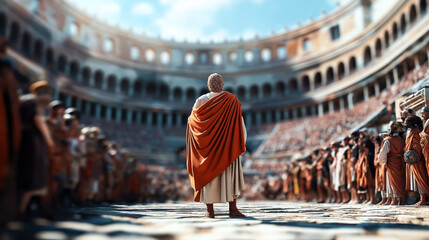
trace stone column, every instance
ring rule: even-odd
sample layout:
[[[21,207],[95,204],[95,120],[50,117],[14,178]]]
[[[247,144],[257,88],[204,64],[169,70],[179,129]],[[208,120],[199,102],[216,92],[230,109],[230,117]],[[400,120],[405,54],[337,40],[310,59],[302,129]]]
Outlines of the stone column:
[[[276,117],[275,121],[276,123],[281,122],[281,110],[277,110],[276,113]]]
[[[353,102],[354,93],[352,92],[347,95],[348,101],[348,108],[351,109],[354,107],[354,100]]]
[[[95,117],[97,120],[100,119],[101,115],[101,106],[100,104],[96,104],[95,115]]]
[[[303,118],[307,116],[307,110],[305,106],[302,106],[300,110],[301,110],[301,115]]]
[[[107,91],[108,87],[108,79],[103,76],[102,85],[101,87],[103,91]]]
[[[297,119],[298,117],[298,109],[297,108],[293,108],[292,111],[293,119]]]
[[[134,83],[130,82],[129,84],[130,84],[128,91],[128,96],[130,97],[134,96],[134,86],[133,88]]]
[[[176,113],[176,123],[175,123],[177,127],[181,127],[181,118],[182,118],[180,113]]]
[[[65,103],[66,107],[71,107],[71,95],[66,95]]]
[[[325,114],[324,113],[323,103],[319,103],[318,106],[318,113],[319,117],[321,117]]]
[[[313,104],[312,106],[311,104],[311,114],[312,116],[316,116],[317,114],[317,106]]]
[[[85,108],[86,111],[85,112],[86,116],[90,116],[91,110],[91,105],[93,105],[89,102],[84,103],[86,104],[86,110]]]
[[[152,125],[152,114],[154,114],[150,111],[148,111],[146,117],[147,118],[146,121],[148,127],[151,127]]]
[[[374,86],[375,92],[375,96],[378,97],[379,97],[380,93],[380,89],[379,84],[378,82],[375,82]]]
[[[290,118],[289,114],[289,110],[287,109],[286,108],[283,112],[285,121],[286,120],[289,120]]]
[[[388,88],[392,85],[390,75],[386,75],[386,88]]]
[[[329,113],[334,113],[335,109],[334,108],[334,101],[332,100],[328,102],[329,109]]]
[[[112,107],[108,106],[106,106],[106,119],[107,121],[111,121],[112,113]]]
[[[78,98],[76,101],[76,108],[79,110],[83,109],[82,108],[82,103],[81,99]]]
[[[368,86],[365,86],[363,89],[364,101],[367,101],[369,98],[369,91]]]
[[[339,98],[340,111],[344,111],[345,107],[345,105],[344,98],[342,97]]]
[[[398,72],[396,66],[393,70],[394,84],[395,82],[395,84],[399,82]]]
[[[266,119],[268,124],[269,124],[273,123],[272,112],[271,111],[267,111],[266,114]]]
[[[116,122],[120,123],[122,118],[122,110],[119,106],[117,109],[116,107]]]
[[[257,111],[259,112],[256,112],[256,124],[257,126],[261,125],[262,121],[262,117],[261,112]]]
[[[419,63],[418,56],[417,54],[414,58],[415,69],[417,70],[420,69],[420,64]]]
[[[127,110],[127,120],[126,118],[127,124],[132,124],[132,115],[133,111],[131,110]]]
[[[139,125],[143,124],[142,123],[142,111],[137,111],[136,114],[136,123]]]
[[[167,123],[166,124],[168,128],[169,126],[169,129],[172,125],[173,115],[172,116],[173,112],[172,114],[171,112],[167,114]]]
[[[163,127],[163,114],[162,112],[158,112],[157,115],[157,127],[160,129],[164,128]]]
[[[246,118],[245,116],[245,121],[246,129],[250,129],[252,126],[252,114],[249,110],[249,112],[246,112],[245,114]]]
[[[89,85],[90,87],[94,87],[95,85],[95,74],[90,74],[89,79]]]

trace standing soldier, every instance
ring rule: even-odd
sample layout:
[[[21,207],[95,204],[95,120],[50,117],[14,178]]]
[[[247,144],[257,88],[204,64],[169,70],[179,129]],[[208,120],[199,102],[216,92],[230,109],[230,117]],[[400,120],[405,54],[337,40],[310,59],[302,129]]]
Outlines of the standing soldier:
[[[417,183],[417,190],[420,195],[420,201],[414,205],[426,205],[426,195],[424,194],[429,194],[428,174],[425,162],[422,155],[422,148],[420,144],[421,138],[419,134],[423,128],[421,119],[416,116],[410,116],[406,118],[405,123],[406,127],[410,129],[407,134],[406,139],[405,152],[405,160],[410,159],[406,156],[414,155],[417,161],[413,165],[410,161],[406,164],[411,166],[410,167],[412,171],[412,175]]]
[[[400,136],[404,131],[398,123],[394,122],[390,122],[389,127],[389,136],[385,138],[380,151],[379,156],[380,161],[386,162],[387,166],[386,185],[386,189],[388,197],[388,202],[391,201],[391,205],[405,204],[405,195],[406,197],[405,184],[406,177],[405,172],[405,164],[403,156],[404,152],[405,143],[402,137]],[[398,201],[398,197],[400,198],[400,202]]]

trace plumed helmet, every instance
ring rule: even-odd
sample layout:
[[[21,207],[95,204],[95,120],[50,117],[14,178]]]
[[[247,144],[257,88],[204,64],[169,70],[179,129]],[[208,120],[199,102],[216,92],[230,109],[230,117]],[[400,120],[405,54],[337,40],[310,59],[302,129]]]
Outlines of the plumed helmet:
[[[414,150],[410,150],[404,153],[404,159],[405,163],[407,163],[411,165],[417,163],[420,157],[420,155]]]
[[[90,132],[91,134],[90,127],[84,127],[83,129],[82,127],[81,134],[82,134],[86,136],[89,136]]]
[[[58,100],[53,100],[55,101],[52,101],[49,105],[50,108],[54,110],[60,109],[61,108],[65,109],[65,106],[62,101]]]
[[[424,106],[421,110],[421,112],[429,113],[429,106]]]
[[[402,126],[396,122],[395,121],[391,121],[389,124],[389,134],[393,133],[397,133],[404,132],[404,130]]]
[[[77,119],[80,119],[81,118],[81,114],[80,111],[75,108],[71,107],[72,108],[68,108],[65,110],[65,114],[69,114],[73,116]]]

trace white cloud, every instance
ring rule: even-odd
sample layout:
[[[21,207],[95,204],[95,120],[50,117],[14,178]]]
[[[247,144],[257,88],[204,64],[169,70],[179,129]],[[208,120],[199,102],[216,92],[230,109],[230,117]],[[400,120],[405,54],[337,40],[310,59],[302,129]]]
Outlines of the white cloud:
[[[207,32],[207,28],[215,24],[217,19],[221,13],[222,9],[234,4],[234,1],[224,0],[212,0],[208,1],[194,0],[162,0],[161,3],[164,4],[166,10],[164,14],[155,20],[155,23],[159,30],[162,37],[169,39],[173,37],[178,40],[184,40],[195,41],[198,39],[202,41],[207,41],[214,38],[219,42],[225,38],[229,38],[227,32],[221,29],[213,33]]]
[[[151,15],[154,11],[154,9],[151,4],[145,2],[141,2],[134,5],[132,9],[132,13],[135,15]]]
[[[121,6],[119,1],[117,0],[90,0],[92,1],[84,0],[67,0],[70,4],[74,5],[80,9],[81,9],[104,20],[108,20],[109,22],[113,22],[118,23],[119,21],[119,17],[121,13]]]

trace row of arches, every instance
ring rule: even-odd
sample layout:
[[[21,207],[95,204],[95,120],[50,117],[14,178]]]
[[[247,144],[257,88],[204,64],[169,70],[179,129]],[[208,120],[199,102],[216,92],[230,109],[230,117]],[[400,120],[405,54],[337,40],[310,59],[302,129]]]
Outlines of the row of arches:
[[[180,101],[189,102],[194,101],[198,94],[203,94],[208,91],[206,87],[201,87],[201,89],[176,87],[171,88],[166,84],[159,81],[139,79],[133,80],[127,77],[120,77],[114,74],[106,74],[102,69],[93,69],[88,66],[80,66],[79,60],[69,60],[66,55],[60,53],[58,57],[52,48],[45,48],[43,41],[40,39],[35,39],[28,31],[24,31],[21,35],[21,26],[16,22],[12,22],[9,26],[7,23],[7,18],[4,13],[0,13],[0,34],[5,36],[8,32],[8,39],[12,46],[19,50],[25,55],[43,64],[53,72],[67,75],[81,84],[107,91],[127,95],[131,97],[144,97],[170,101]],[[347,62],[340,61],[336,66],[330,66],[323,70],[310,75],[305,73],[300,77],[292,77],[286,81],[280,80],[274,83],[266,83],[250,85],[251,86],[226,87],[226,90],[237,94],[240,99],[245,100],[257,100],[275,97],[283,97],[290,94],[308,91],[324,86],[352,74],[358,70],[358,60],[355,56],[351,56]],[[403,13],[400,18],[400,29],[398,29],[398,24],[394,21],[391,32],[387,30],[381,36],[376,39],[373,47],[369,45],[365,46],[363,54],[363,66],[367,66],[376,58],[381,56],[384,50],[390,46],[392,42],[398,38],[398,31],[404,33],[408,27],[407,22],[411,25],[415,22],[418,17],[416,5],[411,4],[408,14]],[[426,14],[426,0],[420,0],[420,15]]]

